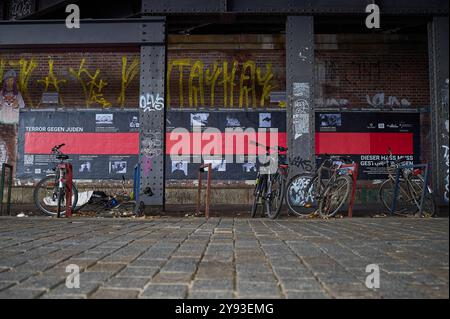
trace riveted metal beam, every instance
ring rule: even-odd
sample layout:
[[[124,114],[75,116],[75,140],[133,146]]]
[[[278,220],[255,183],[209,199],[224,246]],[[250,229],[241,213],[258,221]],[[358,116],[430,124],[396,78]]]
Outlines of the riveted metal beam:
[[[139,200],[145,204],[147,210],[155,210],[160,211],[164,209],[165,164],[165,153],[164,149],[165,141],[165,77],[166,55],[166,46],[165,41],[161,44],[146,44],[141,46],[140,94],[140,189]],[[165,22],[159,30],[161,36],[166,37],[165,26]],[[147,32],[144,27],[141,32]]]
[[[286,23],[286,88],[288,105],[287,106],[287,123],[288,141],[290,157],[299,157],[304,161],[310,161],[313,167],[315,162],[314,137],[314,28],[313,17],[305,16],[288,16]],[[299,173],[300,168],[293,166],[291,170],[291,174]]]
[[[368,4],[375,3],[371,0],[343,0],[339,1],[331,0],[266,0],[262,1],[248,0],[143,0],[143,13],[160,14],[205,13],[232,13],[283,14],[358,14],[365,15],[365,9]],[[447,0],[431,0],[427,1],[415,0],[400,0],[396,1],[388,0],[379,0],[375,2],[380,8],[382,14],[405,14],[444,15],[449,13],[449,5]]]
[[[112,44],[119,45],[148,44],[163,44],[165,40],[163,25],[163,19],[155,17],[151,17],[143,19],[99,20],[81,20],[79,29],[68,29],[64,21],[13,21],[0,22],[0,47],[18,47],[38,45],[38,46],[47,45],[55,46],[62,45],[108,45]]]
[[[144,14],[152,14],[157,13],[161,14],[178,13],[223,13],[227,11],[227,0],[160,0],[142,0],[142,9]]]
[[[432,173],[434,188],[437,194],[436,198],[440,204],[449,204],[449,59],[449,41],[448,37],[449,31],[449,21],[448,17],[434,17],[429,24],[429,56],[430,64],[429,68],[430,76],[430,90],[431,102],[432,132],[433,150]]]

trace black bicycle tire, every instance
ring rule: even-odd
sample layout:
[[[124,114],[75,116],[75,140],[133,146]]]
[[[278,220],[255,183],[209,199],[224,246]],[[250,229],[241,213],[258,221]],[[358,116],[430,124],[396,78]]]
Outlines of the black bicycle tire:
[[[262,179],[259,179],[257,185],[255,185],[255,189],[253,194],[254,196],[253,202],[251,210],[251,218],[255,218],[256,216],[259,204],[259,201],[262,195],[262,186],[263,182]]]
[[[301,210],[296,210],[291,202],[291,198],[289,194],[289,191],[292,185],[297,179],[301,177],[310,179],[312,181],[308,184],[307,188],[309,193],[309,191],[310,185],[314,185],[315,182],[318,178],[318,176],[305,173],[301,173],[294,176],[290,179],[286,186],[285,196],[287,205],[290,212],[300,217],[305,218],[312,216],[317,210],[317,203],[316,203],[309,208],[308,208],[304,206],[295,206],[298,207],[303,207],[303,209]]]
[[[398,209],[399,197],[400,196],[402,196],[401,192],[399,187],[399,193],[397,199],[397,209],[395,212],[391,212],[393,195],[393,185],[394,181],[390,179],[385,179],[387,180],[383,181],[379,188],[378,192],[378,196],[385,209],[390,213],[402,216],[408,215],[408,208],[400,209]],[[389,183],[392,188],[392,191],[391,198],[388,200],[385,199],[385,195],[383,194],[387,194],[382,190],[386,188]],[[401,178],[400,183],[404,183],[406,182],[402,179]],[[405,202],[407,201],[402,201]]]
[[[324,194],[318,204],[319,208],[318,210],[321,217],[326,218],[334,217],[336,214],[348,200],[350,194],[353,181],[351,177],[347,175],[340,175],[342,176],[338,176],[334,182],[327,185],[327,186],[323,193]],[[345,180],[346,182],[346,188],[345,195],[344,195],[339,203],[336,208],[329,213],[324,211],[325,199],[328,194],[331,190],[333,186],[337,184],[339,180]]]
[[[48,175],[39,181],[35,186],[33,196],[36,207],[43,213],[49,216],[55,216],[58,214],[47,210],[41,205],[39,197],[39,186],[43,184],[44,184],[45,181],[49,180],[53,180],[55,179],[55,175]],[[73,184],[72,189],[72,191],[74,196],[74,200],[72,204],[72,208],[75,212],[76,205],[78,201],[78,190],[75,184]],[[65,215],[65,211],[61,211],[61,215]]]
[[[286,182],[282,175],[278,175],[276,183],[281,184],[280,186],[279,184],[279,189],[281,189],[281,194],[278,196],[282,198],[279,198],[278,205],[275,207],[274,214],[272,212],[273,210],[271,206],[272,200],[272,196],[270,199],[266,199],[265,202],[266,213],[269,218],[272,219],[276,219],[279,215],[280,214],[283,203],[283,198],[284,200]]]

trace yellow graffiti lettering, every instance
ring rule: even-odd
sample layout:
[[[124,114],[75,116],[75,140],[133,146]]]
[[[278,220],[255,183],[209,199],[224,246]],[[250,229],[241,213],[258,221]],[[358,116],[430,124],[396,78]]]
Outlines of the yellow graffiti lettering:
[[[33,105],[32,101],[29,95],[28,88],[30,79],[33,72],[38,65],[32,58],[30,61],[24,60],[26,59],[21,59],[17,62],[8,62],[12,66],[19,67],[18,86],[19,90],[21,93],[28,106],[32,107]]]
[[[183,67],[187,67],[191,64],[189,59],[180,59],[178,60],[173,60],[173,61],[169,63],[168,69],[167,80],[168,81],[167,90],[168,99],[170,99],[170,79],[172,70],[174,67],[178,67],[179,77],[178,81],[179,87],[179,105],[181,108],[184,106],[183,85]]]
[[[203,106],[204,104],[204,85],[203,70],[204,66],[201,61],[196,61],[192,67],[189,78],[189,106],[192,107],[194,106],[197,107],[199,106],[199,101],[198,96],[200,96],[200,105]],[[197,81],[197,85],[193,84],[196,79]]]
[[[272,70],[271,64],[267,64],[266,67],[266,72],[264,76],[261,75],[261,68],[258,67],[256,72],[258,85],[262,86],[262,93],[261,97],[260,106],[263,107],[266,105],[266,100],[269,100],[270,94],[272,90],[276,88],[276,86],[272,84],[272,81],[274,77]],[[282,104],[278,103],[279,107],[286,107],[286,103]]]
[[[228,61],[224,61],[223,64],[223,78],[222,82],[219,82],[219,84],[223,85],[224,99],[224,106],[226,107],[228,106],[233,107],[234,103],[234,88],[235,84],[234,82],[236,71],[237,71],[238,63],[239,62],[235,61],[234,60],[230,76],[229,74],[228,65]],[[229,95],[228,97],[228,93],[229,91]]]
[[[128,58],[125,56],[123,56],[122,59],[121,85],[121,87],[120,94],[117,101],[119,105],[123,108],[125,106],[126,94],[126,89],[136,76],[139,70],[139,61],[137,58],[133,59],[133,60],[128,68],[127,67]]]
[[[255,85],[256,87],[255,72],[256,66],[255,62],[251,61],[244,62],[243,68],[240,79],[239,107],[242,108],[243,106],[243,101],[245,97],[245,105],[248,109],[249,105],[249,94],[251,93],[252,98],[252,102],[253,108],[256,108],[256,90]],[[244,83],[250,79],[250,87]],[[247,75],[247,70],[249,70],[251,74]]]
[[[42,80],[37,80],[37,83],[43,83],[44,85],[44,92],[48,92],[50,86],[52,86],[58,94],[58,96],[60,93],[60,83],[65,83],[68,81],[66,80],[58,80],[57,76],[55,75],[53,67],[54,65],[54,61],[50,59],[48,62],[49,68],[48,75]],[[63,99],[59,95],[60,101],[61,105],[64,105]]]
[[[98,103],[104,107],[110,107],[112,104],[106,100],[101,92],[108,83],[99,78],[100,72],[99,68],[95,72],[93,76],[86,67],[85,69],[85,59],[83,58],[80,63],[78,70],[76,72],[73,68],[69,68],[69,72],[79,81],[82,87],[85,97],[86,103],[86,107],[88,107],[92,104]],[[82,76],[85,75],[86,79]]]
[[[240,108],[246,107],[250,107],[254,108],[267,106],[270,102],[270,94],[276,86],[274,83],[275,79],[271,64],[266,64],[264,72],[262,67],[258,67],[255,61],[249,60],[243,62],[241,68],[239,62],[235,60],[231,62],[227,61],[217,61],[207,67],[201,60],[192,61],[189,59],[178,59],[169,61],[167,69],[166,84],[168,106],[171,106],[171,97],[175,92],[179,94],[179,107],[181,108],[185,106],[184,100],[187,98],[189,107],[195,107],[204,106],[205,99],[209,99],[208,105],[212,107],[216,107],[216,99],[218,88],[223,98],[223,106],[233,108],[236,102]],[[171,81],[174,73],[178,72],[178,85],[171,85]],[[187,97],[185,95],[185,80],[188,75],[188,88]],[[239,85],[239,90],[235,92],[235,87]],[[284,107],[280,103],[278,107]],[[207,92],[210,96],[205,96]]]
[[[210,105],[213,106],[215,105],[215,89],[216,83],[219,77],[222,72],[222,68],[217,67],[219,66],[217,62],[213,64],[212,72],[208,67],[205,72],[205,81],[206,85],[210,86]]]

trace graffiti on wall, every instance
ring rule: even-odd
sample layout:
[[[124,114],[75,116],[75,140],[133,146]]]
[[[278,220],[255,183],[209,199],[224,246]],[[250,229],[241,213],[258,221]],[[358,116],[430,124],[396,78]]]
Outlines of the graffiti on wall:
[[[390,96],[386,97],[384,92],[375,94],[373,97],[366,95],[366,99],[368,104],[373,107],[386,107],[384,106],[391,107],[407,107],[411,106],[411,103],[405,98],[401,98],[400,100],[395,96]]]
[[[12,0],[9,6],[9,18],[12,19],[19,19],[33,13],[34,11],[34,5],[35,1],[31,0]]]
[[[141,144],[141,151],[143,159],[142,164],[143,162],[143,176],[148,176],[153,166],[152,162],[154,158],[163,154],[162,132],[157,130],[150,130],[146,131],[142,131],[143,136]]]
[[[140,97],[140,108],[143,109],[143,112],[152,111],[161,111],[164,107],[164,99],[158,92],[155,97],[155,95],[147,93],[148,94],[142,94]]]
[[[277,86],[274,82],[275,76],[273,72],[272,66],[269,62],[263,67],[258,66],[256,62],[251,60],[247,60],[243,62],[233,61],[228,61],[216,62],[208,67],[202,60],[180,59],[170,60],[167,69],[167,105],[181,108],[188,107],[216,106],[218,100],[216,93],[220,93],[223,97],[223,106],[231,108],[235,107],[244,108],[252,108],[265,107],[269,102],[270,94]],[[171,97],[178,92],[178,99],[179,105],[172,105]],[[170,85],[172,79],[177,78],[177,85]]]
[[[309,102],[310,92],[310,88],[309,83],[293,83],[293,120],[294,136],[294,140],[300,137],[304,134],[309,134],[309,128],[310,114],[309,116],[310,109]]]
[[[57,94],[59,106],[67,106],[63,95],[65,94],[78,101],[82,95],[86,108],[99,106],[105,108],[113,106],[126,107],[127,91],[132,83],[137,83],[140,63],[137,57],[130,59],[126,56],[121,56],[120,67],[120,72],[113,73],[114,78],[105,76],[104,70],[88,63],[87,58],[81,58],[73,61],[73,68],[69,63],[61,61],[61,57],[48,57],[44,62],[41,56],[16,59],[10,58],[4,58],[0,56],[0,80],[13,71],[16,75],[16,81],[15,85],[23,98],[27,107],[42,107],[42,95],[49,92]],[[107,90],[109,97],[105,97]],[[81,106],[77,104],[68,106]],[[110,98],[115,94],[116,98]],[[111,86],[110,82],[115,82]]]
[[[14,70],[10,70],[2,74],[2,80],[0,90],[0,123],[7,124],[17,124],[19,119],[19,109],[25,107],[25,103],[19,88],[17,75]]]

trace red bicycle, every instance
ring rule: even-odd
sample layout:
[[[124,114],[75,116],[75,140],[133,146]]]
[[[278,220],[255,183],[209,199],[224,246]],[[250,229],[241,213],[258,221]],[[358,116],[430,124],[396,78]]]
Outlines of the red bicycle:
[[[66,144],[60,144],[52,148],[52,155],[55,155],[57,160],[59,160],[54,169],[55,173],[47,176],[38,182],[34,190],[34,197],[35,205],[46,215],[59,217],[66,214],[66,196],[71,190],[72,195],[72,199],[71,203],[72,211],[74,211],[78,200],[78,191],[76,185],[71,182],[71,176],[67,168],[69,156],[61,152],[60,149]],[[72,187],[70,188],[68,183],[72,183]]]

